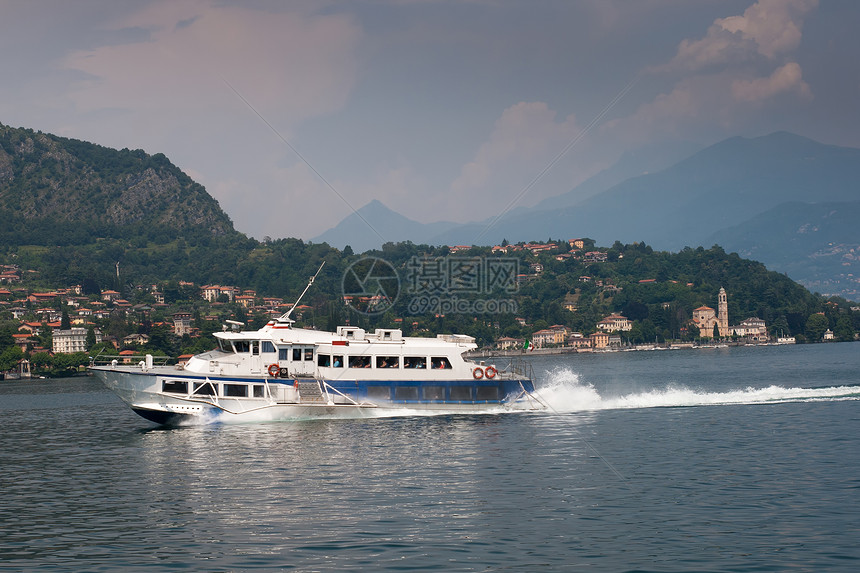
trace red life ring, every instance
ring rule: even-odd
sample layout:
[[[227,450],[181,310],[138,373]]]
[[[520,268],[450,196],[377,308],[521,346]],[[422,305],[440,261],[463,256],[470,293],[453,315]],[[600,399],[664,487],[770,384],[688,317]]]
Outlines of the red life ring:
[[[479,367],[476,367],[473,371],[473,377],[477,380],[481,379],[484,375],[484,371]]]
[[[278,364],[273,364],[268,367],[268,372],[269,376],[275,378],[278,376],[280,369]]]
[[[497,372],[497,370],[492,366],[490,366],[485,369],[485,374],[487,379],[492,379],[496,376]]]

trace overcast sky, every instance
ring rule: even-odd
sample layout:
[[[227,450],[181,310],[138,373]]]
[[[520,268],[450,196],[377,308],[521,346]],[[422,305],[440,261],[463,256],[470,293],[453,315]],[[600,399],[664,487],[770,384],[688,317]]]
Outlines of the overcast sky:
[[[0,124],[31,128],[114,147],[164,153],[218,200],[240,231],[256,236],[313,238],[374,198],[418,222],[477,220],[495,214],[517,197],[524,207],[565,191],[616,161],[625,150],[677,140],[707,145],[733,135],[756,136],[784,129],[827,143],[860,147],[860,2],[849,0],[463,0],[241,1],[0,0]],[[523,195],[522,190],[551,164],[552,168]]]

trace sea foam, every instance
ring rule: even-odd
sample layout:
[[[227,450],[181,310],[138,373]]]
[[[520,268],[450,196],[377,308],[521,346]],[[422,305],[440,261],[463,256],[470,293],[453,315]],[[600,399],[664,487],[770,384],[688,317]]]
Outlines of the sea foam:
[[[601,395],[593,384],[582,381],[577,373],[569,369],[563,368],[549,372],[545,381],[535,392],[547,404],[550,410],[560,413],[586,411],[670,407],[688,407],[712,405],[744,405],[808,401],[860,400],[860,386],[844,386],[813,388],[789,388],[773,385],[761,388],[750,387],[714,392],[707,392],[673,384],[660,388],[614,396]]]

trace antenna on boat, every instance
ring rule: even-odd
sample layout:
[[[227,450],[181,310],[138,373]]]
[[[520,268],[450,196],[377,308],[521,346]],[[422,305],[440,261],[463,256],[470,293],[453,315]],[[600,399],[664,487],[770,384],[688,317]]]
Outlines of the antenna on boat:
[[[295,322],[290,319],[290,316],[293,311],[298,305],[300,301],[311,286],[314,282],[315,279],[325,264],[324,260],[314,275],[310,277],[309,281],[307,285],[301,294],[291,308],[277,319],[277,322]]]

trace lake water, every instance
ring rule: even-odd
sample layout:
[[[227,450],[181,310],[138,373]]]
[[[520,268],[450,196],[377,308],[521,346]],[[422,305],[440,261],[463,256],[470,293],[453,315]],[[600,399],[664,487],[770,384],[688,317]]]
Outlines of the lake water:
[[[136,415],[92,378],[0,383],[0,496],[0,569],[28,571],[580,571],[857,571],[860,561],[860,343],[823,345],[640,352],[531,358],[548,412],[486,415],[447,415],[157,429]]]

